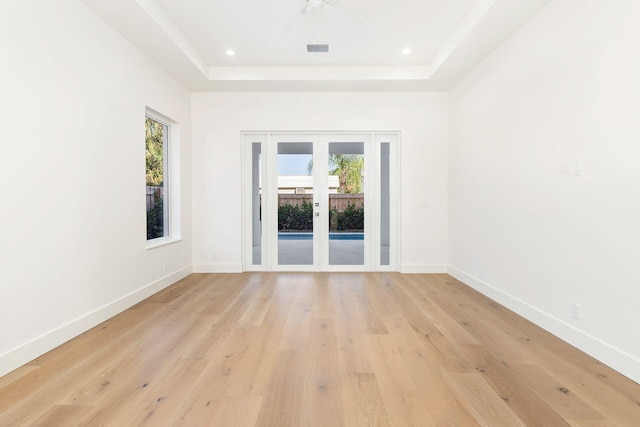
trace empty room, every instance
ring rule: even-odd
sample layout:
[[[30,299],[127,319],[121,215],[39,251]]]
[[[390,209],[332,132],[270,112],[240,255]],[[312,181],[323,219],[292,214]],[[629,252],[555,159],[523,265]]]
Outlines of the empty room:
[[[633,0],[249,0],[4,0],[0,2],[0,116],[2,120],[0,284],[0,426],[640,426],[640,250],[640,2]]]

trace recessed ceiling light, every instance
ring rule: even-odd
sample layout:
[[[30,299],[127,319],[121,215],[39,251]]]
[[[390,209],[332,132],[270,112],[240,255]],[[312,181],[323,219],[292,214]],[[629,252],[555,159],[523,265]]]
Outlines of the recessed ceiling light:
[[[235,55],[235,51],[231,49],[227,49],[226,52],[227,55],[229,56],[233,56]]]
[[[403,55],[408,55],[412,53],[411,48],[407,47],[403,49],[402,52]]]

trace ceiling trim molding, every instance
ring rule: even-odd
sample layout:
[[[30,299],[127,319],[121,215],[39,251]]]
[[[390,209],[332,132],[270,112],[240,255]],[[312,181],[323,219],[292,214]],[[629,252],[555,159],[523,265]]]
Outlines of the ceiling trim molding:
[[[136,2],[149,17],[171,40],[190,61],[207,77],[209,66],[204,58],[191,44],[186,37],[158,4],[153,0],[135,0]]]
[[[210,67],[208,76],[210,80],[249,80],[262,81],[267,80],[271,81],[294,80],[304,81],[315,80],[329,81],[336,80],[415,80],[428,79],[431,75],[431,68],[427,66],[397,66],[393,67],[381,66],[341,67],[328,67]]]
[[[443,64],[460,45],[470,33],[481,21],[485,16],[489,10],[497,0],[480,0],[471,10],[440,50],[435,54],[430,64],[431,69],[434,73]]]
[[[408,66],[221,66],[209,64],[162,8],[156,0],[81,0],[99,16],[143,52],[149,56],[187,88],[194,91],[255,90],[265,91],[343,90],[437,90],[448,90],[463,76],[551,0],[479,0],[469,12],[428,64]]]

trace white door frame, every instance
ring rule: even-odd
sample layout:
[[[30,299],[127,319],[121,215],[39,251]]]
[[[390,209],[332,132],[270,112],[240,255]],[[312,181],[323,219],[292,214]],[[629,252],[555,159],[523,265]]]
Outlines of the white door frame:
[[[400,221],[398,209],[400,205],[399,192],[400,187],[399,166],[400,137],[399,132],[292,132],[258,132],[248,131],[242,133],[242,189],[243,212],[242,217],[243,271],[399,271]],[[328,142],[354,142],[355,140],[364,142],[365,172],[365,199],[368,205],[378,208],[365,210],[365,265],[328,265],[328,192],[324,189],[328,188]],[[312,142],[314,146],[314,203],[319,203],[319,217],[314,216],[313,265],[278,265],[277,211],[266,206],[277,206],[277,142]],[[388,143],[390,150],[390,249],[388,265],[380,265],[381,248],[380,231],[380,175],[381,153],[380,148],[382,143]],[[262,205],[261,220],[256,227],[256,201],[252,190],[258,181],[253,170],[257,170],[255,154],[253,148],[254,143],[260,144]],[[261,240],[259,262],[254,263],[255,238]]]

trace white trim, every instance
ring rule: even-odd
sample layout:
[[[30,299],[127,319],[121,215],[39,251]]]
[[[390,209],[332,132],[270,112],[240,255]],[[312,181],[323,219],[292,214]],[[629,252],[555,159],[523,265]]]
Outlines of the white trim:
[[[208,76],[210,80],[219,81],[284,81],[297,80],[301,81],[332,80],[355,80],[359,81],[366,80],[427,80],[432,74],[431,66],[416,65],[418,66],[358,66],[354,67],[342,66],[305,67],[287,66],[268,66],[264,67],[254,66],[249,67],[219,66],[213,66],[209,68]]]
[[[390,198],[390,240],[389,265],[380,265],[380,258],[378,253],[375,259],[376,271],[402,271],[400,252],[401,244],[401,195],[402,191],[401,180],[401,131],[391,131],[389,132],[374,132],[374,146],[378,148],[384,143],[389,143],[389,162],[389,174],[390,180],[389,184]],[[379,157],[376,166],[378,174],[375,178],[379,178],[380,166]]]
[[[209,66],[207,62],[179,28],[159,5],[155,0],[136,0],[136,4],[145,12],[162,33],[164,33],[180,52],[183,55],[204,75],[207,76],[209,72],[208,70]]]
[[[443,273],[447,273],[448,269],[446,264],[400,264],[400,273],[405,274],[431,274],[436,273],[440,274]]]
[[[253,163],[253,143],[260,143],[261,155],[261,176],[259,179],[262,184],[262,193],[264,196],[266,190],[265,165],[265,154],[267,137],[267,133],[258,133],[242,132],[242,142],[241,146],[242,160],[241,164],[242,178],[241,206],[242,212],[242,240],[243,244],[242,259],[243,271],[262,271],[266,270],[268,264],[266,258],[268,251],[265,250],[265,209],[262,213],[262,219],[260,224],[261,240],[261,264],[253,265]]]
[[[177,122],[169,117],[148,106],[145,106],[145,117],[149,117],[153,120],[158,122],[165,126],[170,127],[175,124],[177,124]]]
[[[207,264],[195,264],[192,266],[193,270],[193,273],[239,273],[243,272],[243,267],[242,263],[220,264],[209,263]]]
[[[181,152],[180,123],[148,106],[145,106],[145,118],[149,118],[167,127],[163,133],[164,183],[164,231],[165,235],[156,239],[146,240],[147,244],[146,249],[162,246],[181,240],[181,176],[180,172]]]
[[[496,0],[480,0],[475,4],[463,19],[457,28],[453,32],[432,58],[430,64],[431,75],[443,65],[464,42],[469,40],[469,36],[475,27],[477,27],[482,20],[487,18],[489,9],[496,3]]]
[[[453,266],[448,266],[448,274],[486,296],[506,307],[566,342],[574,346],[640,384],[640,359],[608,344],[601,340],[584,332],[569,324],[519,299],[500,290],[494,286],[464,272]]]
[[[242,265],[243,271],[400,271],[400,214],[397,210],[400,205],[400,131],[364,131],[360,130],[342,131],[266,131],[254,130],[241,132],[242,184]],[[258,142],[262,143],[262,190],[263,206],[272,206],[278,202],[274,199],[274,189],[277,189],[277,176],[269,172],[277,169],[277,145],[273,142],[308,142],[314,144],[314,156],[319,157],[321,150],[317,146],[332,142],[352,142],[354,137],[362,139],[365,147],[365,172],[370,176],[379,170],[377,149],[383,141],[390,144],[390,202],[391,206],[390,219],[390,265],[380,266],[379,247],[379,237],[375,238],[374,234],[379,233],[379,217],[374,214],[365,215],[365,229],[369,230],[365,235],[365,266],[341,266],[329,265],[326,257],[328,253],[327,244],[321,245],[321,238],[314,239],[314,264],[289,266],[277,264],[277,240],[270,233],[277,229],[277,216],[272,214],[270,209],[262,209],[262,256],[260,265],[252,265],[253,246],[251,229],[251,201],[248,189],[252,188],[250,161],[251,142]],[[375,180],[370,182],[365,189],[367,204],[379,205],[379,183]],[[326,188],[327,174],[314,167],[314,179],[319,188]],[[327,217],[314,218],[314,229],[319,230],[328,228]],[[323,195],[314,193],[314,202],[319,202],[321,207],[327,203]],[[321,158],[315,158],[314,162],[320,165],[329,164]],[[445,272],[447,267],[438,269],[438,272]]]
[[[120,313],[182,279],[192,273],[192,269],[190,265],[171,274],[161,278],[147,285],[95,310],[50,331],[28,342],[8,351],[0,356],[0,377],[24,365],[32,360]]]
[[[156,248],[182,241],[182,240],[183,239],[169,236],[167,237],[160,237],[155,239],[147,240],[147,244],[145,247],[147,250]]]

